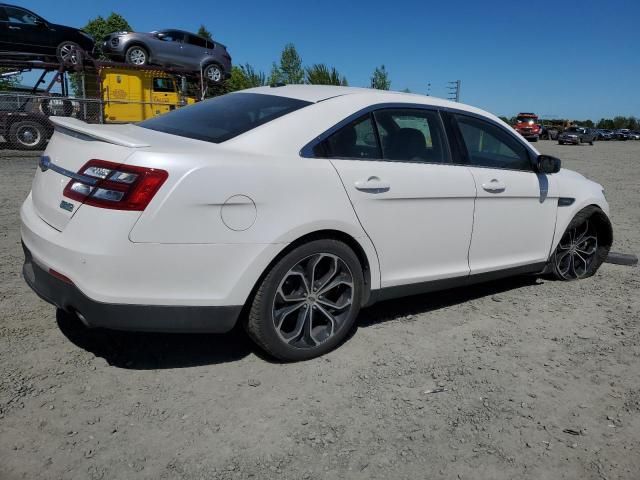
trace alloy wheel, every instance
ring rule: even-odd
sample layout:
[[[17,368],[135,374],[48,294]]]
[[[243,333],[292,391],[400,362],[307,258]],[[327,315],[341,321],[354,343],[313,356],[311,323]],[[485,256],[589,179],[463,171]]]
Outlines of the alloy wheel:
[[[325,342],[339,331],[353,309],[354,289],[354,282],[352,273],[346,263],[338,256],[326,253],[318,253],[305,258],[293,266],[283,277],[276,292],[272,307],[272,319],[277,333],[281,340],[291,346],[299,348],[313,348]]]
[[[134,48],[129,51],[128,57],[130,62],[131,63],[137,65],[144,65],[146,62],[146,53],[140,48]]]
[[[64,63],[72,64],[74,65],[78,63],[78,49],[74,44],[70,43],[66,43],[60,46],[60,57]]]
[[[206,77],[210,80],[214,82],[220,82],[222,78],[222,73],[219,67],[215,66],[211,66],[206,69]]]
[[[555,258],[556,270],[561,277],[566,280],[570,280],[583,278],[589,275],[598,250],[598,240],[596,230],[587,219],[584,223],[567,231],[562,238],[555,254]]]

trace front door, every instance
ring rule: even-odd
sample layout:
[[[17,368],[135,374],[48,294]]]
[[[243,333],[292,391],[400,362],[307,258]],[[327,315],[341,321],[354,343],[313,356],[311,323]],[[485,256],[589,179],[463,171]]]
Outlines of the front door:
[[[476,191],[472,175],[466,167],[452,165],[440,118],[436,111],[417,109],[383,109],[371,114],[366,114],[336,132],[323,143],[324,155],[330,158],[339,174],[361,224],[375,246],[379,258],[382,288],[433,281],[445,278],[467,276],[469,272],[467,259],[473,218],[473,208]]]
[[[466,147],[466,161],[475,180],[477,191],[471,245],[469,253],[469,264],[472,275],[493,271],[545,263],[549,256],[555,227],[558,196],[553,176],[534,172],[527,148],[512,134],[499,126],[472,116],[455,115],[459,132]]]

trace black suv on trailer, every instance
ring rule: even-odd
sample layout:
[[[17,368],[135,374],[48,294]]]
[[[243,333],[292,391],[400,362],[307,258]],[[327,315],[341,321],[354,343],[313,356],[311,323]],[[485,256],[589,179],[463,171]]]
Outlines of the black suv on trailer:
[[[75,64],[80,60],[78,52],[83,51],[90,53],[94,50],[94,40],[90,35],[78,29],[51,23],[32,12],[22,7],[0,3],[0,53],[1,57],[40,58],[50,59],[55,58],[62,63]]]

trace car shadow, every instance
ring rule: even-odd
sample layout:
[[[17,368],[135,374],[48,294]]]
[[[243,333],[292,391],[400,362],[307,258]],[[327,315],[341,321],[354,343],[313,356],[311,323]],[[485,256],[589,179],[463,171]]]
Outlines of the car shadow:
[[[226,334],[198,334],[127,332],[98,328],[94,329],[85,327],[76,316],[58,309],[56,315],[58,325],[61,331],[73,344],[106,360],[109,365],[121,368],[140,370],[180,368],[218,364],[236,361],[256,352],[256,348],[240,327]]]
[[[91,329],[84,326],[75,315],[57,310],[57,322],[60,330],[73,344],[106,360],[109,365],[120,368],[139,370],[182,368],[233,362],[253,354],[270,363],[282,363],[262,352],[249,338],[239,325],[227,334],[192,334],[129,332],[101,329]],[[348,342],[359,328],[364,328],[414,315],[424,314],[471,300],[541,283],[536,276],[522,276],[454,289],[381,302],[362,310],[354,327],[343,343]]]

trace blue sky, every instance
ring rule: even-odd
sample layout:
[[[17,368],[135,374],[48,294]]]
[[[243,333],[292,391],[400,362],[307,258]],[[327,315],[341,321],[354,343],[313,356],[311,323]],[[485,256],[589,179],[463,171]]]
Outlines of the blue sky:
[[[295,44],[305,64],[326,63],[335,66],[355,86],[368,86],[371,73],[377,65],[384,64],[389,72],[393,89],[425,93],[430,82],[432,95],[446,97],[446,81],[462,79],[461,101],[507,117],[521,111],[532,111],[547,116],[597,119],[618,114],[640,116],[640,0],[582,1],[448,1],[309,0],[287,1],[135,0],[124,1],[68,0],[26,0],[19,3],[53,22],[79,27],[98,14],[106,16],[113,10],[124,15],[136,30],[148,31],[171,27],[194,31],[203,23],[213,34],[214,38],[227,45],[236,65],[248,62],[267,73],[287,41]]]

